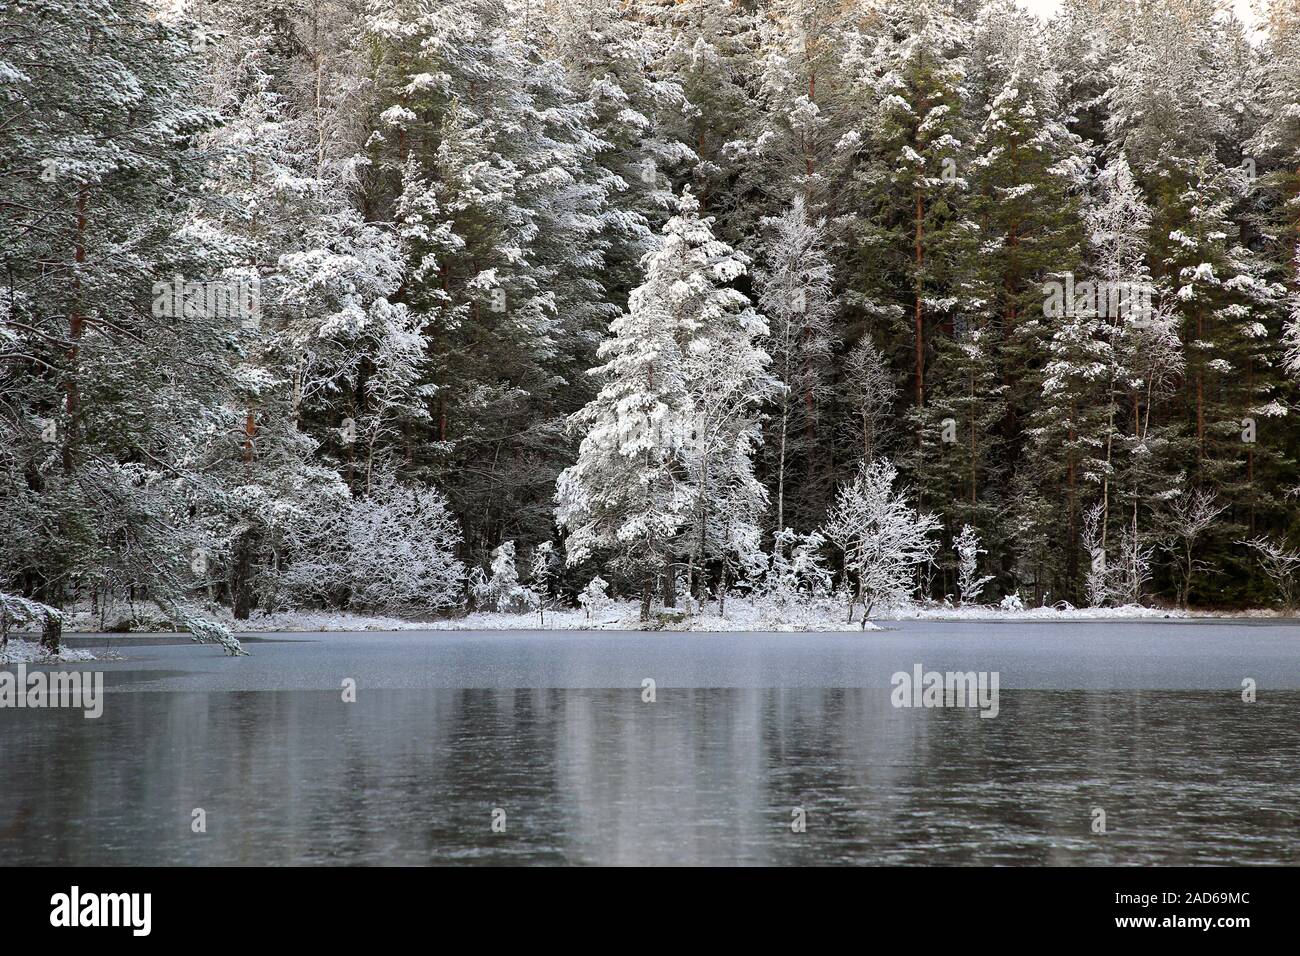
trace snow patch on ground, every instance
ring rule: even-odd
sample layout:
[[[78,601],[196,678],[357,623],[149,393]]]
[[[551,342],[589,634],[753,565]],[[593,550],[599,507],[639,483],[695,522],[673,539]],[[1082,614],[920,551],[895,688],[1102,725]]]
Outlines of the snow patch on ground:
[[[780,631],[869,631],[882,629],[869,621],[864,629],[860,622],[860,608],[853,623],[847,622],[845,606],[827,601],[813,605],[728,599],[725,616],[718,613],[716,601],[688,613],[686,606],[676,610],[656,608],[649,627],[639,621],[639,602],[617,601],[589,615],[581,608],[547,609],[540,617],[536,610],[515,613],[479,610],[463,616],[424,620],[333,611],[254,612],[247,621],[234,621],[227,612],[209,615],[237,633],[298,632],[332,632],[426,630],[652,630],[707,632]]]
[[[51,655],[39,643],[11,638],[3,649],[0,649],[0,664],[39,664],[72,663],[96,660],[95,655],[85,650],[65,647],[57,654]]]
[[[885,618],[897,620],[904,619],[974,621],[1052,621],[1181,618],[1197,616],[1182,610],[1129,605],[1113,607],[1076,608],[1066,603],[1060,605],[1031,608],[1004,609],[997,606],[956,606],[948,605],[918,606],[895,610]]]
[[[1181,618],[1197,616],[1181,610],[1132,606],[1078,609],[1067,604],[1035,608],[1003,608],[996,606],[915,605],[888,609],[876,615],[862,628],[860,606],[849,623],[845,604],[829,600],[807,603],[730,597],[723,616],[714,602],[674,610],[657,608],[648,628],[639,621],[639,603],[620,600],[590,615],[581,609],[548,609],[540,618],[536,610],[516,613],[485,611],[435,620],[420,620],[332,611],[306,611],[254,614],[248,621],[221,620],[235,632],[413,630],[657,630],[701,632],[785,632],[818,631],[843,632],[884,630],[880,622],[903,620],[984,621],[1061,621]]]
[[[640,624],[638,601],[615,601],[589,615],[582,608],[548,608],[540,618],[536,610],[514,613],[486,611],[434,619],[407,618],[378,614],[309,610],[268,613],[256,612],[246,621],[235,621],[227,609],[207,609],[204,613],[236,633],[437,630],[657,630],[704,632],[741,632],[862,631],[860,605],[849,623],[843,600],[788,601],[772,597],[732,596],[727,599],[725,615],[719,614],[716,601],[673,609],[656,608],[649,627]],[[1004,621],[1069,621],[1218,617],[1266,618],[1279,616],[1278,612],[1263,609],[1215,614],[1131,605],[1118,607],[1076,608],[1064,602],[1048,607],[1026,608],[1009,605],[960,606],[944,603],[917,604],[877,610],[865,628],[868,632],[887,629],[889,621],[916,620],[989,622]],[[98,618],[84,612],[70,614],[68,632],[98,632]],[[169,622],[141,616],[129,626],[133,632],[173,630]]]

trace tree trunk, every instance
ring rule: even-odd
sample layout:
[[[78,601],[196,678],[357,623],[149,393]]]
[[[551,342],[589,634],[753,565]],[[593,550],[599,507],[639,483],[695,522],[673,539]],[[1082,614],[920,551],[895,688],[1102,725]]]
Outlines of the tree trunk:
[[[1204,441],[1203,370],[1198,366],[1195,378],[1196,400],[1196,425],[1198,456],[1198,476],[1204,473],[1205,442]],[[1202,340],[1204,333],[1202,316],[1198,310],[1196,318],[1197,340]]]
[[[244,429],[243,452],[243,461],[246,466],[251,465],[254,455],[254,442],[256,435],[256,419],[255,410],[250,406],[246,411]]]
[[[1075,408],[1072,402],[1069,411],[1068,442],[1071,447],[1067,454],[1067,477],[1066,582],[1066,589],[1070,598],[1077,599],[1078,595],[1074,593],[1079,572],[1078,555],[1079,550],[1075,516],[1076,506],[1076,462],[1073,447],[1075,440]]]
[[[729,585],[730,577],[729,573],[730,567],[730,561],[729,557],[724,557],[721,572],[721,578],[719,594],[719,617],[725,617],[725,608],[727,592]]]
[[[914,254],[916,271],[914,292],[915,384],[916,405],[918,409],[924,407],[924,356],[925,344],[923,324],[923,292],[922,271],[924,263],[923,248],[923,203],[921,191],[918,187],[915,191],[914,234]]]
[[[1256,515],[1254,484],[1254,465],[1253,444],[1247,444],[1246,451],[1246,475],[1248,506],[1248,530],[1251,535],[1255,535]],[[1247,395],[1254,395],[1253,358],[1247,358]]]
[[[62,465],[65,473],[70,475],[76,470],[75,445],[79,429],[78,422],[80,415],[80,396],[76,365],[79,357],[79,344],[84,331],[84,315],[81,310],[80,295],[80,279],[73,279],[74,303],[69,322],[71,343],[67,353],[68,366],[64,384],[66,399],[66,423],[62,446]],[[89,187],[84,185],[78,190],[76,228],[74,243],[74,260],[79,266],[86,261],[86,246],[85,241]]]
[[[778,456],[778,483],[776,532],[780,533],[784,528],[784,493],[788,419],[788,399],[783,399]],[[779,552],[780,546],[779,539],[775,547]]]
[[[236,620],[247,620],[250,614],[253,602],[251,581],[252,569],[253,536],[251,530],[240,535],[235,546],[231,571],[231,587],[232,613]]]
[[[975,407],[975,394],[974,371],[969,374],[969,392],[971,403],[970,469],[970,504],[974,507],[977,502],[977,467],[978,455],[977,432],[977,417]]]
[[[46,614],[43,624],[40,644],[50,654],[58,654],[61,648],[61,639],[62,619],[60,615],[54,614]]]
[[[689,555],[687,569],[687,603],[691,613],[694,613],[698,605],[696,602],[696,576],[693,555]]]

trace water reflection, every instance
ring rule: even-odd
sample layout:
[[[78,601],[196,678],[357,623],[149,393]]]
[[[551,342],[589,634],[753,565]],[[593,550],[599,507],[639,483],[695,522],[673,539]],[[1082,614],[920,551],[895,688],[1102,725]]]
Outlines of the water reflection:
[[[1248,706],[1232,693],[1003,691],[999,718],[980,719],[976,710],[894,710],[886,692],[861,689],[659,690],[656,703],[643,703],[635,690],[499,690],[369,691],[345,705],[336,692],[115,693],[99,721],[60,711],[0,711],[0,860],[8,864],[207,864],[540,862],[600,864],[1049,863],[1058,864],[1300,862],[1300,729],[1293,720],[1300,692],[1273,693]],[[1106,809],[1108,834],[1089,832],[1093,807]],[[207,833],[191,833],[191,810],[206,810]],[[506,833],[491,832],[494,807],[507,811]],[[791,811],[806,810],[807,832],[792,833]]]

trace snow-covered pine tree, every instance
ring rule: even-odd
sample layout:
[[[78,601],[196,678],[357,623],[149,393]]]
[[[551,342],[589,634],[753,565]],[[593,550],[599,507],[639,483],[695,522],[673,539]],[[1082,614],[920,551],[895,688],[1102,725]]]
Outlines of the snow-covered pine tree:
[[[1142,5],[1129,17],[1130,41],[1119,58],[1106,131],[1114,147],[1122,149],[1153,210],[1150,255],[1153,278],[1174,290],[1170,303],[1182,337],[1186,368],[1180,402],[1192,446],[1191,478],[1197,485],[1224,495],[1233,504],[1219,544],[1225,558],[1238,559],[1228,543],[1234,521],[1248,528],[1277,515],[1274,474],[1286,459],[1277,424],[1280,357],[1277,343],[1282,319],[1277,264],[1270,264],[1242,224],[1249,221],[1245,206],[1253,202],[1252,163],[1242,163],[1242,140],[1259,140],[1251,132],[1257,88],[1240,24],[1208,0],[1189,0],[1185,3]]]
[[[1067,291],[1068,304],[1048,306],[1044,322],[1051,338],[1044,336],[1046,353],[1041,380],[1041,390],[1023,426],[1027,447],[1014,484],[1019,526],[1016,554],[1019,580],[1032,585],[1038,597],[1047,591],[1069,600],[1080,600],[1083,573],[1079,548],[1087,476],[1101,477],[1084,471],[1103,445],[1109,419],[1105,381],[1110,358],[1093,297],[1075,296],[1072,274],[1057,280]],[[1074,544],[1063,548],[1038,548],[1035,543],[1049,539],[1055,534]]]
[[[1044,24],[1009,0],[998,0],[980,7],[972,30],[968,95],[976,131],[969,170],[970,216],[977,222],[980,239],[974,251],[976,296],[982,305],[957,321],[951,343],[936,338],[934,408],[929,415],[928,432],[937,428],[934,419],[946,410],[956,424],[956,439],[938,447],[946,468],[942,478],[952,504],[943,508],[951,537],[967,522],[976,528],[994,556],[994,569],[1006,567],[1011,557],[1000,516],[1008,500],[1008,484],[1025,462],[1022,430],[1041,400],[1042,370],[1053,329],[1043,315],[1045,281],[1079,268],[1082,241],[1081,210],[1087,164],[1084,145],[1067,129],[1058,77],[1049,60]]]
[[[969,266],[967,251],[975,231],[957,204],[970,144],[963,114],[962,84],[967,27],[936,4],[916,5],[901,0],[882,4],[870,32],[858,39],[857,53],[848,60],[858,89],[868,102],[854,174],[857,258],[855,292],[874,336],[888,330],[910,354],[908,394],[915,409],[925,406],[925,369],[931,331],[965,303],[970,290],[962,288],[961,271]]]
[[[1043,39],[1047,46],[1047,53],[1058,83],[1058,93],[1063,115],[1071,132],[1093,146],[1104,145],[1107,98],[1114,83],[1112,67],[1117,37],[1114,32],[1108,29],[1105,16],[1106,0],[1062,0],[1055,16],[1048,21]]]
[[[1262,39],[1263,100],[1267,105],[1266,116],[1255,135],[1246,143],[1247,163],[1257,164],[1258,177],[1248,184],[1263,207],[1257,214],[1257,228],[1272,266],[1272,276],[1287,288],[1280,329],[1283,369],[1294,379],[1300,379],[1300,4],[1293,0],[1275,0],[1267,6],[1267,35]]]
[[[4,12],[0,56],[0,164],[7,172],[4,199],[3,291],[0,295],[0,394],[4,394],[0,443],[0,525],[7,543],[0,556],[0,579],[19,581],[22,591],[56,607],[82,594],[100,601],[128,593],[156,602],[182,626],[194,619],[181,607],[196,531],[187,521],[190,496],[206,493],[201,450],[205,430],[220,427],[231,381],[228,359],[236,331],[194,307],[157,311],[159,283],[170,289],[174,275],[215,277],[228,260],[224,250],[207,248],[182,228],[187,207],[198,200],[203,161],[194,138],[217,120],[195,97],[203,61],[197,24],[186,16],[160,17],[151,5],[133,0],[41,4],[39,17],[30,10]]]
[[[640,7],[651,28],[664,36],[662,54],[654,66],[680,81],[687,103],[684,127],[677,137],[693,150],[697,159],[688,181],[702,208],[715,219],[719,236],[736,245],[753,232],[751,212],[735,184],[746,165],[745,153],[759,123],[755,76],[760,62],[758,16],[754,9],[725,0],[641,0]]]
[[[1243,244],[1233,210],[1238,201],[1234,174],[1211,156],[1166,164],[1153,213],[1153,249],[1156,279],[1172,285],[1174,314],[1181,328],[1186,366],[1184,395],[1188,436],[1192,440],[1193,474],[1197,485],[1227,496],[1233,503],[1231,518],[1249,529],[1278,505],[1259,478],[1279,465],[1279,449],[1270,420],[1286,415],[1277,398],[1278,341],[1266,324],[1283,294],[1282,287],[1268,279],[1263,260]]]
[[[836,0],[771,0],[760,26],[763,58],[758,79],[760,126],[752,141],[746,141],[743,154],[746,204],[757,210],[774,209],[788,202],[788,196],[801,196],[812,213],[820,214],[835,201],[835,188],[845,174],[845,151],[837,148],[856,112],[841,62],[848,9]]]
[[[861,450],[860,462],[869,462],[878,457],[884,457],[891,437],[889,430],[898,393],[894,375],[883,355],[869,336],[865,335],[849,350],[843,361],[839,400],[847,411],[842,431],[848,435],[851,447]]]
[[[719,562],[719,595],[726,594],[735,560],[758,547],[759,521],[768,497],[753,472],[753,457],[760,435],[757,416],[776,386],[767,369],[769,357],[758,344],[768,329],[747,298],[729,284],[746,272],[747,259],[713,235],[711,219],[701,218],[696,198],[686,189],[657,249],[646,257],[646,280],[632,295],[628,314],[615,321],[600,353],[608,362],[595,371],[606,381],[598,397],[573,419],[585,433],[577,463],[562,474],[558,487],[558,522],[570,532],[566,544],[570,564],[581,562],[598,549],[613,551],[615,561],[641,585],[643,615],[648,615],[654,578],[674,554],[686,556],[703,576],[708,562]]]
[[[941,3],[916,5],[894,2],[882,4],[846,60],[867,103],[852,179],[855,212],[851,229],[856,256],[845,272],[850,279],[848,302],[857,305],[865,329],[905,375],[905,441],[897,445],[897,461],[918,496],[918,507],[943,506],[966,497],[947,487],[942,476],[954,464],[944,452],[953,447],[952,408],[933,406],[934,388],[961,388],[969,376],[944,378],[951,369],[934,368],[936,361],[971,355],[945,347],[959,325],[970,326],[973,312],[981,307],[975,280],[977,225],[969,216],[969,165],[974,132],[967,113],[970,25]]]
[[[1168,300],[1169,287],[1156,288],[1147,263],[1151,213],[1122,153],[1098,175],[1096,196],[1087,213],[1090,271],[1098,281],[1128,290],[1128,304],[1103,317],[1098,329],[1103,348],[1106,418],[1100,444],[1087,467],[1100,491],[1098,548],[1108,555],[1116,543],[1110,529],[1113,523],[1123,528],[1124,551],[1132,562],[1151,546],[1147,517],[1177,491],[1180,481],[1175,454],[1182,449],[1179,422],[1168,420],[1167,407],[1184,369],[1181,344]]]
[[[649,30],[636,17],[635,5],[606,0],[546,0],[547,26],[554,55],[566,66],[575,94],[585,98],[589,111],[586,126],[600,143],[590,161],[593,176],[611,198],[610,206],[603,212],[602,237],[607,246],[604,275],[611,300],[622,305],[633,287],[640,283],[640,260],[674,209],[673,181],[682,179],[696,159],[694,151],[679,139],[687,104],[678,79],[658,69],[667,41],[661,31]]]
[[[642,619],[648,619],[656,576],[664,571],[675,541],[688,522],[694,499],[687,456],[688,426],[694,419],[694,406],[687,388],[685,363],[667,290],[668,264],[662,249],[646,256],[646,281],[631,294],[627,312],[611,322],[610,335],[597,350],[604,364],[591,371],[602,383],[596,397],[570,419],[573,428],[582,434],[576,462],[558,476],[556,521],[566,532],[566,564],[577,565],[599,555],[640,591]]]
[[[764,343],[782,387],[774,399],[776,408],[768,423],[765,445],[775,479],[775,529],[780,530],[791,524],[808,527],[818,524],[829,494],[825,484],[831,472],[826,443],[818,444],[818,429],[825,426],[825,404],[831,393],[831,339],[837,305],[832,292],[832,270],[825,251],[825,222],[810,220],[803,196],[797,196],[785,214],[764,221],[769,233],[762,266],[757,272],[758,306],[767,319],[770,332]],[[788,497],[787,486],[798,490]]]
[[[769,372],[770,357],[761,345],[770,328],[733,283],[746,274],[750,261],[714,234],[712,217],[702,218],[694,195],[684,189],[679,214],[665,228],[665,242],[655,257],[660,268],[647,272],[656,296],[667,306],[679,338],[684,381],[695,413],[687,455],[694,493],[693,526],[684,543],[685,554],[704,577],[709,563],[719,563],[718,592],[723,609],[737,559],[743,561],[759,549],[760,521],[768,503],[767,491],[754,475],[754,457],[762,437],[759,423],[762,409],[778,386]]]
[[[490,563],[491,576],[487,579],[480,597],[497,611],[517,613],[527,610],[535,605],[537,597],[533,590],[521,585],[516,562],[516,545],[512,539],[503,542],[493,550]]]
[[[394,298],[423,317],[427,353],[434,369],[431,427],[408,432],[404,467],[444,487],[463,525],[470,554],[482,555],[502,538],[543,539],[551,523],[549,492],[571,449],[564,440],[563,419],[587,398],[582,376],[606,322],[615,311],[600,281],[606,190],[588,174],[592,157],[605,147],[587,128],[591,109],[570,90],[563,68],[515,30],[516,21],[504,0],[372,0],[367,25],[376,47],[376,114],[363,202],[374,216],[392,216],[404,244],[404,279]]]

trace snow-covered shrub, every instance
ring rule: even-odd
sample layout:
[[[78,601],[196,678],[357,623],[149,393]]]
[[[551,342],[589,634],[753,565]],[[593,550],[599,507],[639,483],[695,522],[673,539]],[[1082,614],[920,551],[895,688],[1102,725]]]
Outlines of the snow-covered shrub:
[[[849,617],[851,621],[855,603],[864,604],[863,625],[874,606],[905,601],[916,589],[916,571],[933,560],[939,542],[930,536],[940,528],[940,522],[932,515],[919,513],[909,505],[905,493],[892,491],[898,469],[888,460],[878,459],[868,464],[864,462],[852,482],[841,485],[824,527],[825,536],[843,551],[846,576],[856,579],[856,591],[849,604]]]
[[[401,484],[387,476],[373,482],[368,493],[331,502],[335,510],[300,516],[285,526],[293,531],[286,537],[287,565],[279,576],[278,591],[283,601],[403,613],[429,611],[459,604],[465,568],[454,555],[461,535],[443,494],[430,486]]]
[[[267,501],[267,507],[258,507],[257,521],[269,531],[273,550],[281,559],[264,576],[261,599],[267,609],[310,606],[341,606],[347,603],[350,589],[350,574],[348,570],[348,530],[357,503],[345,484],[332,470],[321,468],[294,474],[287,481],[290,490]],[[237,532],[219,516],[208,524],[209,533],[204,543],[206,559],[190,566],[197,579],[215,580],[227,575],[233,537]]]
[[[59,610],[31,599],[0,592],[0,651],[7,645],[9,630],[16,625],[24,625],[38,627],[42,630],[41,645],[48,653],[57,653],[60,649],[60,640],[63,622],[63,613]]]
[[[1152,579],[1152,560],[1155,550],[1154,546],[1143,546],[1142,540],[1134,534],[1132,528],[1126,528],[1120,537],[1113,589],[1114,595],[1118,603],[1126,605],[1140,604],[1146,589]]]
[[[537,594],[520,584],[516,563],[516,547],[513,540],[503,542],[494,550],[490,567],[491,575],[483,589],[482,596],[484,603],[499,611],[517,613],[531,609],[537,605]]]
[[[827,540],[820,532],[814,531],[806,535],[800,536],[794,544],[791,554],[791,575],[799,591],[812,597],[819,597],[830,593],[832,585],[832,574],[825,566],[823,550]]]
[[[777,533],[770,567],[765,580],[765,592],[784,602],[823,596],[831,591],[832,577],[824,565],[823,549],[826,543],[825,537],[818,530],[805,535],[788,528]]]
[[[1110,602],[1114,596],[1112,582],[1115,575],[1107,563],[1107,556],[1102,544],[1101,527],[1101,504],[1097,503],[1085,510],[1083,517],[1082,544],[1088,569],[1085,575],[1085,590],[1089,607],[1100,607]]]
[[[481,609],[489,606],[491,599],[491,591],[486,574],[481,567],[474,566],[469,569],[467,575],[467,586],[472,602],[473,609]]]
[[[977,603],[985,585],[994,579],[992,575],[978,576],[978,556],[987,552],[981,548],[978,535],[974,528],[969,525],[964,525],[956,538],[953,546],[958,556],[958,574],[959,604],[963,606]]]
[[[614,602],[608,593],[608,583],[598,575],[594,576],[578,597],[578,602],[584,609],[587,620],[591,620],[594,615],[599,613],[611,606]]]
[[[999,604],[999,609],[1005,611],[1016,612],[1025,610],[1023,602],[1018,594],[1013,593],[1005,596]]]
[[[454,516],[448,511],[446,497],[435,488],[384,480],[372,486],[369,493],[353,500],[346,520],[347,568],[352,607],[396,611],[423,611],[455,606],[460,600],[465,567],[454,555],[461,536]]]
[[[544,611],[552,605],[552,597],[553,565],[556,559],[552,541],[543,541],[534,549],[530,564],[530,590],[539,614],[539,623],[545,624]]]
[[[1286,547],[1286,542],[1261,535],[1253,539],[1238,542],[1253,550],[1262,568],[1277,592],[1284,611],[1291,612],[1297,606],[1297,596],[1300,591],[1300,551]]]
[[[1219,504],[1217,496],[1213,493],[1199,489],[1192,491],[1185,491],[1177,498],[1170,501],[1165,524],[1164,539],[1160,545],[1175,558],[1178,576],[1178,603],[1183,609],[1188,606],[1192,584],[1196,575],[1211,568],[1210,562],[1197,558],[1198,544],[1217,519],[1227,508],[1227,504]]]

